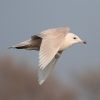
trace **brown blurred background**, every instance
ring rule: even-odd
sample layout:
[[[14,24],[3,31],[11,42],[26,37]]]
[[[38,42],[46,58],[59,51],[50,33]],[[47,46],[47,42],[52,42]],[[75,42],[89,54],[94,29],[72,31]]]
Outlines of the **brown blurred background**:
[[[14,57],[6,56],[2,56],[4,57],[0,57],[0,100],[76,100],[76,99],[78,95],[76,91],[77,90],[75,90],[71,88],[62,86],[54,77],[50,77],[42,86],[39,86],[37,82],[37,75],[35,70],[31,69],[29,65],[26,63],[16,62],[14,59]]]
[[[1,56],[0,59],[0,100],[100,100],[100,74],[98,70],[90,70],[85,72],[87,73],[83,73],[77,76],[75,76],[75,80],[77,81],[77,86],[73,85],[73,87],[69,87],[66,83],[66,85],[62,85],[54,76],[50,76],[42,86],[39,86],[37,82],[37,70],[36,70],[29,65],[29,64],[25,62],[21,59],[17,61],[16,60],[15,58],[7,55],[8,56]]]

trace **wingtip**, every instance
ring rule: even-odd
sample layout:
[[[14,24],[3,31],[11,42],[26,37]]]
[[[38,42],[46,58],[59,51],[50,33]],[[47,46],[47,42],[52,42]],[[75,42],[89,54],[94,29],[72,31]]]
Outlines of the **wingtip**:
[[[38,84],[41,85],[44,83],[44,80],[38,80]]]

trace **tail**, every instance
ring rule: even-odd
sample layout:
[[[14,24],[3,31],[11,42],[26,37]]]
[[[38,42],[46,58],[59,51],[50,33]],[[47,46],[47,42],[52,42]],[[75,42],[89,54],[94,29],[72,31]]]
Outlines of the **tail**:
[[[39,69],[38,74],[38,81],[39,85],[42,85],[45,81],[50,73],[52,72],[57,61],[57,59],[55,57],[46,67],[46,68],[42,70],[43,69]]]
[[[9,47],[8,49],[12,48],[21,49],[34,50],[39,50],[41,44],[42,38],[36,35],[33,35],[31,38],[31,39],[25,41],[18,44],[14,46]]]
[[[32,41],[31,43],[31,39],[27,40],[18,44],[17,44],[14,46],[8,47],[8,49],[14,48],[19,49],[28,49],[31,45]]]

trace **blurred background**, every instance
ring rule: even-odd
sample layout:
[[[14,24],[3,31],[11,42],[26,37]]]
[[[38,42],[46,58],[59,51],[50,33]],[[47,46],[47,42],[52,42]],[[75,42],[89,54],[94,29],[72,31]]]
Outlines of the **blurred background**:
[[[100,1],[98,0],[41,0],[0,0],[0,100],[100,100],[100,43],[100,24],[99,20],[100,16]],[[60,27],[63,26],[68,26],[72,29],[70,30],[75,33],[82,38],[87,41],[87,45],[83,45],[79,44],[72,47],[64,52],[64,53],[57,64],[55,70],[45,83],[41,86],[38,85],[37,80],[37,72],[38,56],[38,52],[33,51],[19,50],[7,50],[8,47],[23,41],[31,37],[32,35],[37,34],[46,29],[56,27]]]

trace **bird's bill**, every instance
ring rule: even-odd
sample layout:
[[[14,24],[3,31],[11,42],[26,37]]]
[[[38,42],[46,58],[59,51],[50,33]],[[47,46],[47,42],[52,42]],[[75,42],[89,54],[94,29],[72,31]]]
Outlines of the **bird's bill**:
[[[87,42],[85,41],[83,41],[83,44],[87,44]]]
[[[81,39],[80,43],[85,44],[87,44],[87,42],[82,40]]]

